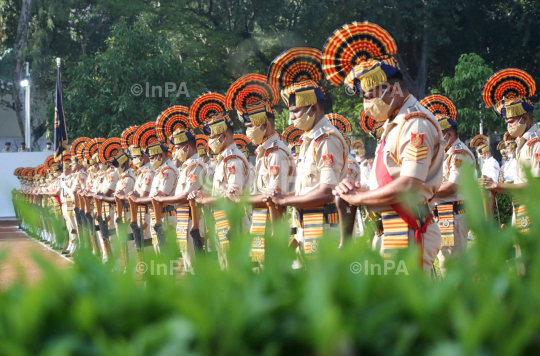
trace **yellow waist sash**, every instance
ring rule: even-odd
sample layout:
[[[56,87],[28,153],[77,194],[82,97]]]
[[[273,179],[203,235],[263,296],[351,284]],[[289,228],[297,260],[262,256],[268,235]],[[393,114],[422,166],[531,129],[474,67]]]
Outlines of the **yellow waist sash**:
[[[268,210],[267,208],[254,208],[252,216],[251,234],[254,235],[252,243],[251,254],[252,258],[252,262],[264,262],[265,254],[265,238]]]
[[[216,229],[218,233],[218,240],[220,247],[223,251],[228,251],[230,246],[229,241],[227,236],[230,227],[225,211],[221,210],[214,210],[214,216],[216,223]]]
[[[380,212],[384,234],[383,241],[383,257],[387,258],[391,257],[392,253],[395,253],[395,250],[404,249],[409,247],[409,238],[408,234],[409,228],[407,223],[393,210],[388,210]]]
[[[454,214],[453,210],[454,208],[453,203],[443,203],[437,205],[438,217],[438,223],[441,234],[441,238],[442,246],[454,246]]]
[[[304,247],[304,252],[307,257],[314,257],[318,250],[319,239],[322,237],[323,233],[324,216],[324,212],[323,207],[312,209],[302,211],[303,215]]]
[[[513,202],[514,204],[514,211],[516,222],[516,226],[519,232],[526,233],[530,232],[530,219],[528,215],[525,206],[526,205],[520,204],[515,198]]]
[[[177,222],[176,231],[177,242],[180,250],[183,251],[187,251],[188,247],[187,237],[189,224],[190,207],[179,207],[176,211]]]

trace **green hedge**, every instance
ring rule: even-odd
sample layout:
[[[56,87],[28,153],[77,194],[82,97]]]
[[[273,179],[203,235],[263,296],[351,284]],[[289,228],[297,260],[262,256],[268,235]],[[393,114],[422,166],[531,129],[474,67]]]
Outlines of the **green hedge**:
[[[295,254],[284,247],[288,237],[284,229],[279,238],[267,239],[267,259],[264,271],[255,274],[247,257],[250,241],[248,237],[236,236],[229,257],[229,271],[223,272],[211,258],[197,260],[195,275],[161,276],[146,274],[144,282],[136,281],[131,273],[124,274],[86,254],[80,254],[73,268],[59,270],[39,260],[44,271],[42,281],[33,287],[19,283],[0,294],[0,354],[13,356],[32,355],[390,355],[499,355],[538,354],[540,350],[540,278],[540,246],[538,224],[527,237],[519,237],[513,227],[500,231],[494,223],[484,221],[480,193],[475,183],[464,186],[464,194],[469,198],[468,215],[476,242],[461,259],[449,263],[447,277],[439,281],[420,270],[417,256],[411,250],[395,258],[404,261],[408,273],[377,275],[365,274],[365,265],[386,264],[364,241],[336,250],[329,237],[323,241],[319,258],[309,261],[306,270],[292,270],[289,266]],[[532,221],[540,221],[540,188],[535,184],[528,192]],[[514,259],[513,246],[517,240],[521,245],[523,257],[519,262]],[[359,274],[351,272],[352,262],[357,262],[363,267]],[[171,256],[148,256],[156,263],[164,262]],[[522,263],[527,271],[524,275],[517,274],[516,262]]]

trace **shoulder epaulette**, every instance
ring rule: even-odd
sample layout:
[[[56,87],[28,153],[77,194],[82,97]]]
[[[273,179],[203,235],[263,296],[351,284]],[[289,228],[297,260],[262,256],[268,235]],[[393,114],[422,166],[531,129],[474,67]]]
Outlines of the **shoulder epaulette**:
[[[421,112],[421,109],[419,105],[418,107],[418,102],[413,105],[407,108],[407,113],[412,113]]]
[[[531,155],[531,151],[535,143],[540,142],[540,138],[537,133],[533,133],[534,137],[532,135],[531,138],[526,143],[528,147],[528,153],[530,157]]]
[[[314,140],[317,141],[318,141],[326,137],[328,137],[328,135],[323,128],[321,128],[315,132],[314,136]]]
[[[271,153],[279,149],[280,148],[276,145],[274,146],[272,146],[265,151],[264,157],[268,157],[270,154]]]
[[[226,150],[222,156],[224,157],[222,158],[225,158],[231,155],[234,155],[234,153],[232,149],[227,149],[229,150]]]
[[[188,170],[195,166],[199,166],[204,169],[204,166],[199,162],[195,161],[191,163],[190,163],[187,168]]]
[[[534,132],[535,137],[531,137],[527,142],[526,144],[529,146],[531,146],[538,142],[540,142],[540,137],[535,133]]]
[[[410,119],[415,118],[430,119],[430,117],[426,114],[422,112],[418,111],[416,112],[411,112],[406,115],[405,114],[404,120],[406,121]]]
[[[464,155],[468,153],[466,150],[460,149],[456,149],[451,153],[454,154],[460,154]]]
[[[455,146],[455,150],[459,150],[463,149],[462,145],[463,144],[459,143]]]
[[[239,156],[235,154],[232,154],[228,155],[224,156],[223,161],[225,163],[232,159],[239,158]],[[232,153],[232,151],[230,152]]]

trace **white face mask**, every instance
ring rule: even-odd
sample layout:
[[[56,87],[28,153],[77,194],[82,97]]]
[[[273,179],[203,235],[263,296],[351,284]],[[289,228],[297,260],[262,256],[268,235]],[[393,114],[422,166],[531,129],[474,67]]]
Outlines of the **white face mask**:
[[[220,141],[221,138],[223,134],[218,137],[213,139],[209,139],[208,146],[211,148],[214,153],[220,153],[223,146],[223,142]]]
[[[261,126],[256,126],[258,127],[247,129],[246,132],[246,136],[256,145],[260,145],[264,139],[266,132],[266,130],[263,131],[260,127]]]
[[[162,164],[162,161],[160,159],[156,159],[151,162],[152,167],[155,169],[159,168]]]
[[[142,166],[142,162],[144,162],[138,157],[140,156],[138,156],[134,158],[132,162],[136,167],[140,167]]]
[[[364,110],[368,116],[374,119],[375,121],[380,122],[387,120],[389,118],[391,107],[395,101],[393,97],[390,105],[385,103],[382,99],[385,95],[389,88],[386,89],[381,96],[377,98],[372,102],[364,102]]]
[[[311,109],[313,106],[312,104],[301,117],[295,120],[293,120],[293,125],[297,128],[304,131],[309,131],[313,127],[313,123],[315,118],[315,116],[309,116],[308,113]]]
[[[449,132],[448,132],[443,136],[443,140],[447,143],[446,144],[445,148],[448,149],[448,148],[451,144],[450,142],[451,138]]]
[[[181,161],[184,162],[187,160],[188,152],[182,148],[180,149],[175,150],[175,157],[176,159]]]
[[[521,117],[518,122],[511,127],[508,127],[508,131],[512,137],[520,137],[525,133],[527,128],[527,124],[526,123],[524,124],[521,123],[521,119],[524,117]]]

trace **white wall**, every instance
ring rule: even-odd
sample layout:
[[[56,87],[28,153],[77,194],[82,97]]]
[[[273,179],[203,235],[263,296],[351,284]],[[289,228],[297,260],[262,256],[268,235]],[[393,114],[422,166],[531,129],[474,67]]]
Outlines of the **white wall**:
[[[19,181],[13,174],[16,168],[21,167],[35,167],[45,162],[45,159],[53,152],[36,152],[24,153],[0,153],[0,219],[14,219],[15,215],[12,201],[11,190],[20,188]]]

